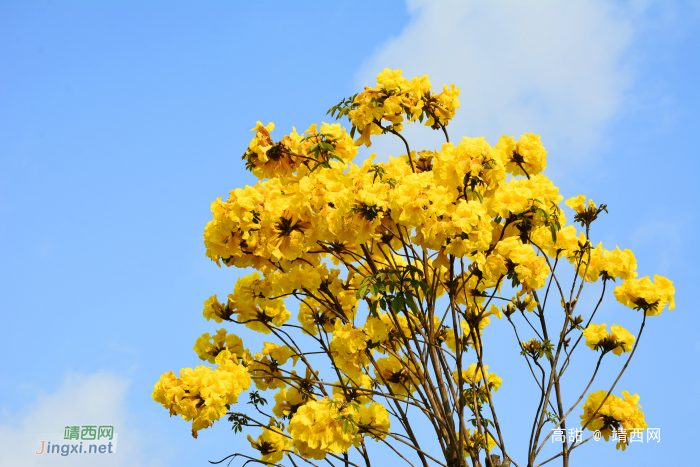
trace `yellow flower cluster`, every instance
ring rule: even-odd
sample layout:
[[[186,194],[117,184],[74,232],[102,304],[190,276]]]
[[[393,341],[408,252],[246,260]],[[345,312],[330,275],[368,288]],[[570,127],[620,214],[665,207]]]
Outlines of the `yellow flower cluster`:
[[[319,300],[314,297],[309,297],[300,306],[298,320],[305,332],[312,335],[317,335],[319,329],[325,332],[333,332],[336,321],[340,318],[351,320],[356,316],[358,301],[353,290],[349,290],[348,284],[339,278],[340,270],[336,269],[327,270],[326,265],[322,263],[318,266],[313,268],[304,266],[291,268],[291,271],[298,271],[303,272],[306,280],[318,274],[318,285],[312,285],[299,282],[295,288],[299,289],[314,290],[322,287],[332,294],[336,298],[337,306],[333,307],[325,300]],[[347,281],[352,283],[352,277]]]
[[[600,431],[605,440],[608,441],[613,432],[624,432],[625,436],[619,436],[618,440],[624,437],[624,442],[619,440],[615,447],[624,451],[629,443],[630,433],[634,430],[642,430],[647,428],[643,413],[638,402],[640,397],[636,394],[631,397],[627,391],[622,391],[622,398],[611,394],[605,399],[607,393],[604,389],[590,394],[583,407],[584,412],[581,416],[581,425],[592,431]],[[591,422],[586,422],[592,417]]]
[[[633,279],[637,276],[636,269],[637,265],[636,260],[632,251],[627,249],[623,250],[617,248],[614,250],[605,250],[600,242],[595,249],[591,248],[583,252],[580,258],[580,264],[578,267],[578,273],[580,277],[585,277],[587,282],[595,282],[601,277],[612,279],[620,278],[625,279]],[[577,261],[572,258],[572,262]]]
[[[658,316],[664,309],[668,303],[669,310],[675,309],[675,303],[673,282],[666,278],[656,275],[655,274],[653,283],[648,276],[638,279],[629,279],[623,282],[620,286],[616,287],[614,293],[617,301],[624,305],[634,309],[640,309],[644,310],[647,316]]]
[[[253,360],[248,366],[248,370],[255,384],[257,389],[262,390],[284,388],[286,385],[280,366],[284,364],[268,354],[264,355],[256,353]],[[278,348],[273,355],[283,358],[282,362],[286,362],[291,354],[288,347],[284,346],[286,348]],[[293,362],[296,363],[296,357]]]
[[[501,137],[494,149],[497,154],[499,154],[507,172],[516,175],[526,175],[533,176],[538,174],[545,170],[546,166],[546,157],[547,153],[541,143],[540,136],[532,133],[526,133],[516,142],[512,137],[506,136]]]
[[[464,186],[464,177],[473,178],[479,181],[474,190],[483,196],[490,194],[494,191],[500,182],[505,181],[506,175],[505,161],[502,153],[490,147],[483,137],[475,138],[464,137],[456,147],[451,143],[444,143],[440,152],[435,152],[432,156],[432,169],[435,178],[442,185],[455,190]]]
[[[243,157],[249,170],[260,179],[266,178],[287,177],[296,172],[309,173],[318,163],[326,163],[330,160],[328,156],[330,151],[341,160],[351,162],[358,150],[351,137],[340,124],[329,124],[323,123],[319,129],[317,124],[313,124],[303,135],[299,135],[295,129],[278,143],[274,143],[270,135],[275,126],[271,121],[266,127],[261,122],[257,122],[256,127],[251,130],[256,133]]]
[[[414,392],[419,382],[417,376],[417,370],[414,364],[408,357],[403,357],[400,361],[396,356],[391,356],[377,359],[377,364],[374,370],[376,381],[388,387],[393,395],[399,398],[403,398]]]
[[[234,293],[229,295],[227,304],[224,308],[215,296],[204,302],[205,307],[203,313],[207,320],[213,319],[217,322],[224,320],[232,320],[233,314],[237,320],[253,330],[267,334],[271,332],[270,327],[281,325],[290,319],[291,313],[286,310],[283,300],[279,298],[267,299],[266,295],[271,295],[272,291],[270,281],[260,281],[261,276],[257,272],[238,279],[234,288]]]
[[[280,346],[274,343],[269,342],[265,342],[264,347],[262,351],[262,355],[267,356],[271,359],[275,361],[279,365],[283,365],[287,362],[290,357],[293,359],[293,365],[295,365],[299,357],[290,347],[286,345]]]
[[[462,377],[466,384],[476,387],[480,387],[483,379],[483,375],[481,370],[476,363],[472,363],[466,370],[462,370]],[[484,365],[483,369],[488,381],[489,387],[496,391],[499,389],[502,384],[502,379],[495,374],[487,371],[489,365]],[[457,381],[457,371],[453,375],[454,380]]]
[[[275,406],[273,406],[273,413],[276,417],[281,418],[294,414],[299,407],[304,404],[307,398],[305,398],[304,394],[294,387],[287,388],[283,387],[275,396]]]
[[[221,351],[226,350],[230,351],[233,356],[236,357],[237,361],[244,364],[252,359],[251,355],[249,350],[245,348],[242,339],[234,334],[227,334],[226,329],[222,328],[212,337],[209,333],[205,333],[197,339],[193,350],[198,354],[199,358],[213,364],[216,358]]]
[[[292,438],[294,447],[297,453],[304,457],[320,460],[325,458],[327,452],[338,453],[347,452],[351,446],[359,446],[361,438],[365,434],[376,439],[384,439],[390,428],[389,412],[380,404],[372,403],[368,406],[347,404],[323,398],[318,400],[309,402],[299,408],[289,423],[288,430]]]
[[[275,419],[271,418],[269,423],[270,427],[264,427],[261,435],[255,441],[250,435],[246,436],[252,447],[260,452],[262,461],[272,464],[276,464],[280,462],[286,452],[292,451],[290,438],[286,435],[280,429],[275,426]]]
[[[287,345],[281,346],[265,341],[262,353],[256,353],[248,365],[248,370],[255,384],[257,389],[262,390],[284,388],[286,385],[283,374],[280,368],[292,357],[293,365],[296,365],[298,358],[298,354]]]
[[[362,374],[359,379],[355,379],[348,377],[344,377],[342,382],[337,380],[333,388],[333,399],[349,402],[355,401],[361,404],[367,404],[373,401],[372,393],[375,382],[368,374]]]
[[[593,201],[589,199],[586,205],[586,196],[582,195],[577,196],[569,199],[564,203],[569,207],[574,210],[578,214],[582,214],[587,211],[592,211],[597,209],[597,205]]]
[[[387,313],[380,313],[378,317],[368,316],[363,329],[364,333],[368,336],[370,342],[384,344],[375,348],[379,353],[385,353],[385,348],[396,350],[402,347],[405,339],[409,339],[413,336],[412,327],[415,328],[419,326],[418,320],[413,317],[411,325],[409,325],[409,319],[405,316],[399,315],[394,318]]]
[[[332,356],[336,367],[344,374],[348,376],[352,379],[360,379],[364,369],[369,363],[369,359],[366,352],[368,336],[360,329],[355,327],[350,323],[343,325],[337,320],[333,333],[333,337],[330,347],[330,352]]]
[[[192,434],[196,439],[198,430],[207,428],[222,416],[226,414],[228,406],[235,404],[240,393],[250,387],[251,379],[245,367],[235,362],[235,358],[229,350],[223,350],[216,356],[215,361],[219,366],[213,370],[209,367],[203,366],[182,369],[178,378],[172,371],[162,375],[155,387],[152,397],[170,411],[170,415],[179,415],[184,419],[192,422]]]
[[[586,339],[586,345],[594,350],[612,351],[615,355],[619,356],[624,352],[631,352],[633,345],[635,341],[635,337],[627,330],[621,326],[612,324],[610,333],[606,330],[606,324],[597,325],[592,323],[583,331],[583,335]]]
[[[532,223],[535,228],[544,225],[544,219],[541,212],[532,212],[531,208],[539,208],[549,213],[552,205],[558,205],[563,198],[558,192],[558,188],[544,175],[538,174],[529,179],[513,179],[500,185],[493,197],[488,200],[487,205],[491,215],[499,215],[505,219],[512,216],[525,215],[528,221]]]
[[[435,128],[446,126],[454,116],[456,110],[459,106],[459,87],[444,85],[442,93],[436,94],[431,94],[431,84],[427,76],[416,77],[409,81],[402,76],[402,71],[386,69],[377,76],[377,84],[375,88],[367,86],[363,92],[355,96],[352,102],[352,109],[348,111],[348,116],[354,128],[358,129],[361,135],[355,144],[371,146],[370,136],[382,134],[387,127],[398,132],[402,131],[404,118],[410,122],[427,118],[425,125]],[[388,127],[381,126],[384,121]]]
[[[506,182],[507,151],[490,147],[483,138],[466,138],[456,146],[448,143],[430,156],[432,167],[413,174],[406,155],[378,164],[372,164],[372,157],[359,167],[349,163],[332,160],[327,168],[311,172],[303,171],[287,178],[275,177],[251,187],[234,190],[226,202],[218,200],[211,205],[214,218],[205,229],[205,243],[209,257],[228,266],[253,267],[266,274],[274,273],[280,266],[287,272],[295,261],[301,259],[313,269],[322,266],[321,258],[329,254],[319,250],[319,242],[343,246],[339,254],[361,255],[357,245],[372,240],[379,242],[391,231],[399,231],[398,225],[414,233],[411,239],[416,245],[439,251],[441,255],[465,257],[482,263],[495,238],[514,242],[508,250],[514,252],[515,261],[503,254],[499,243],[499,257],[489,258],[488,276],[497,276],[510,260],[518,267],[518,274],[529,288],[539,288],[550,271],[531,245],[519,245],[520,231],[514,227],[525,224],[534,232],[538,229],[550,230],[548,221],[553,215],[562,222],[557,205],[561,200],[556,187],[542,174],[534,175],[532,179],[516,179]],[[287,319],[283,304],[272,299],[259,283],[252,294],[242,297],[234,293],[231,308],[244,315],[236,318],[252,328],[265,329],[264,322],[275,316],[280,323]],[[310,332],[315,332],[309,324],[325,312],[320,305],[316,311],[303,307],[306,315],[302,321]],[[356,304],[349,293],[343,307],[351,311]],[[534,139],[525,134],[522,146],[532,147]],[[510,222],[494,222],[491,217],[498,216]],[[332,316],[327,316],[324,329],[331,325]],[[389,245],[396,246],[397,238],[388,238]],[[301,278],[308,272],[300,267]],[[338,287],[343,281],[333,280]],[[535,164],[529,168],[536,174]],[[546,240],[541,247],[550,247]],[[210,312],[214,317],[222,314]]]
[[[508,257],[516,265],[514,270],[517,275],[519,281],[523,286],[524,291],[529,291],[543,287],[550,272],[550,269],[546,262],[545,258],[537,255],[534,249],[531,245],[524,245],[522,244],[510,250]],[[502,248],[499,245],[499,253]]]

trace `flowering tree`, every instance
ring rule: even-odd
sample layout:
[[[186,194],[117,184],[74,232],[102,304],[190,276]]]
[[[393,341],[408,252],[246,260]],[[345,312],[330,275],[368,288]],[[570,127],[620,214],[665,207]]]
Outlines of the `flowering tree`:
[[[636,259],[630,250],[607,250],[591,241],[591,226],[606,209],[581,196],[567,200],[579,229],[566,222],[557,188],[544,174],[547,154],[537,135],[525,134],[518,141],[504,135],[493,148],[482,138],[464,138],[457,144],[450,142],[447,127],[459,105],[459,88],[445,86],[440,94],[433,92],[427,76],[406,80],[398,70],[379,73],[376,84],[330,108],[331,117],[349,119],[349,133],[340,123],[313,125],[301,135],[295,130],[275,143],[270,135],[275,125],[256,124],[255,135],[243,157],[247,168],[261,180],[256,185],[232,190],[227,201],[212,202],[213,219],[205,228],[206,255],[218,264],[257,270],[239,279],[224,303],[214,295],[205,302],[204,318],[238,324],[271,337],[259,352],[251,353],[240,338],[224,329],[198,337],[194,349],[209,364],[162,375],[152,396],[173,414],[192,422],[192,436],[227,415],[236,432],[252,427],[260,436],[247,438],[261,458],[235,454],[266,465],[321,462],[371,467],[369,439],[384,444],[404,462],[455,467],[508,464],[534,466],[561,457],[566,467],[572,452],[592,437],[571,442],[563,435],[559,454],[542,462],[536,459],[548,438],[572,425],[616,441],[624,451],[630,438],[647,427],[637,396],[612,394],[638,346],[647,317],[675,307],[672,282],[662,277],[636,279]],[[533,402],[527,453],[512,453],[499,423],[496,394],[503,381],[486,365],[483,330],[495,317],[511,326],[521,355],[542,395]],[[561,382],[581,341],[599,355],[593,376],[575,401],[563,400]],[[618,303],[641,312],[636,335],[620,326],[592,323],[611,280]],[[373,137],[393,134],[405,143],[406,155],[375,164],[373,154],[359,166],[352,163],[359,145],[370,146]],[[412,151],[402,133],[403,124],[418,121],[443,133],[446,141],[439,151]],[[603,359],[624,356],[624,363],[612,387],[589,393]],[[592,310],[577,306],[584,288],[600,297]],[[241,394],[253,385],[247,410],[233,408]],[[587,394],[579,420],[568,419]],[[299,306],[296,322],[288,308],[295,301]],[[274,391],[274,406],[259,391]],[[426,429],[437,441],[426,448]],[[571,284],[562,277],[568,267]]]

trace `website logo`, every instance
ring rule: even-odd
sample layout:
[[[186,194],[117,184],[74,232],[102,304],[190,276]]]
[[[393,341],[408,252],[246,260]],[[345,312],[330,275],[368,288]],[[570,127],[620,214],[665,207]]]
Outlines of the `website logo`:
[[[114,425],[68,425],[64,427],[63,434],[57,433],[48,434],[43,436],[38,448],[35,452],[36,455],[56,454],[64,457],[76,454],[106,454],[108,455],[116,453],[117,445],[117,434],[114,429]]]

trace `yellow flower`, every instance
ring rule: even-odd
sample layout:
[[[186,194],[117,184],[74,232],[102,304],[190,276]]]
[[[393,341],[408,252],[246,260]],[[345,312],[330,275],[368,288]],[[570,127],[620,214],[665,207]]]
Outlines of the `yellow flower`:
[[[284,365],[290,357],[292,357],[294,366],[295,365],[299,357],[290,347],[286,345],[280,346],[276,344],[268,342],[265,342],[262,354],[268,356],[272,359],[276,361],[278,365]]]
[[[343,325],[338,320],[333,331],[333,338],[330,345],[330,350],[334,363],[342,373],[347,375],[353,379],[360,378],[364,367],[369,364],[369,359],[366,352],[368,336],[360,329],[355,327],[350,323]]]
[[[403,398],[411,393],[415,392],[418,381],[415,368],[411,361],[406,357],[400,360],[392,355],[388,357],[382,358],[376,360],[377,365],[374,369],[375,377],[378,383],[389,386],[396,397]]]
[[[607,250],[604,250],[603,255],[606,261],[602,268],[610,278],[622,278],[623,280],[636,278],[637,274],[635,271],[637,266],[636,259],[632,251],[628,249],[622,250],[616,247],[616,249],[611,251]]]
[[[267,463],[276,464],[280,462],[284,456],[284,452],[291,452],[291,440],[278,428],[274,425],[275,421],[272,417],[269,423],[269,427],[263,427],[263,432],[255,441],[249,434],[247,438],[253,448],[261,452],[260,460]]]
[[[225,316],[225,311],[223,306],[219,302],[216,295],[214,295],[204,302],[205,307],[203,311],[203,315],[207,320],[214,319],[216,323],[221,323]]]
[[[647,427],[641,407],[638,403],[639,395],[630,396],[627,391],[622,391],[623,399],[612,394],[606,398],[607,391],[602,390],[590,394],[587,400],[582,407],[584,411],[581,417],[581,425],[592,431],[600,431],[605,440],[609,440],[613,432],[625,432],[625,442],[621,441],[617,442],[616,448],[624,450],[629,443],[629,435],[632,430],[643,430]]]
[[[492,197],[488,198],[485,203],[491,215],[499,215],[506,220],[511,215],[524,214],[526,219],[535,227],[543,226],[546,218],[539,213],[532,212],[532,208],[538,208],[549,213],[550,217],[562,214],[555,208],[563,198],[558,192],[558,188],[543,174],[531,176],[531,179],[512,179],[506,182],[500,183]]]
[[[505,168],[501,159],[498,155],[494,156],[492,149],[483,137],[479,138],[470,138],[464,137],[456,147],[451,143],[444,143],[440,152],[434,153],[432,174],[439,184],[446,186],[457,192],[469,189],[483,196],[489,194],[500,182],[505,181],[506,175]],[[479,199],[475,193],[469,197],[475,200]],[[464,186],[465,178],[468,182],[468,186]]]
[[[583,335],[586,339],[586,345],[594,350],[612,351],[615,355],[619,356],[624,352],[630,353],[635,341],[635,337],[627,330],[621,326],[612,324],[610,334],[606,329],[606,324],[597,325],[592,323],[583,331]]]
[[[368,336],[370,341],[374,343],[387,341],[389,338],[389,333],[388,328],[385,322],[381,319],[372,316],[368,316],[363,330]]]
[[[254,359],[248,367],[248,371],[256,385],[257,389],[262,390],[284,388],[286,385],[282,371],[279,368],[279,364],[267,356],[266,357],[258,353],[254,355]]]
[[[361,434],[366,434],[377,441],[381,439],[385,439],[390,430],[390,422],[389,413],[384,406],[376,402],[372,402],[368,406],[360,405],[359,410],[359,428],[358,432]]]
[[[207,428],[227,412],[227,405],[235,404],[240,393],[250,387],[251,381],[245,367],[233,361],[229,350],[223,350],[216,356],[216,363],[220,366],[213,370],[205,366],[199,366],[194,369],[188,368],[182,369],[178,378],[171,372],[164,374],[154,388],[153,399],[169,410],[171,415],[179,415],[184,419],[192,422],[192,434],[196,439],[198,430]]]
[[[528,175],[531,177],[540,173],[546,168],[546,158],[547,152],[542,145],[540,140],[540,136],[532,133],[527,133],[522,135],[517,142],[513,144],[512,139],[506,136],[502,137],[497,150],[501,155],[506,171],[514,175]]]
[[[265,126],[259,120],[252,130],[256,133],[243,157],[249,170],[260,179],[289,176],[298,169],[303,161],[299,149],[301,138],[294,129],[290,135],[284,137],[282,141],[275,144],[269,134],[275,127],[272,122]]]
[[[610,335],[606,329],[606,324],[597,325],[597,324],[592,323],[583,331],[583,335],[586,339],[586,345],[590,347],[591,349],[596,350],[596,346],[603,340]]]
[[[573,225],[567,225],[557,232],[556,241],[552,238],[551,230],[547,227],[541,227],[534,230],[531,235],[531,239],[532,243],[538,246],[544,253],[550,257],[565,257],[567,251],[574,249],[578,244],[578,233]],[[563,210],[560,214],[563,219]]]
[[[462,377],[467,385],[473,385],[479,387],[483,379],[483,375],[481,370],[475,362],[469,366],[466,370],[462,370]],[[502,379],[495,374],[487,371],[489,365],[484,365],[483,369],[490,387],[496,391],[499,389],[502,384]],[[453,377],[456,382],[457,380],[457,372],[453,372]]]
[[[515,271],[519,280],[523,286],[524,291],[536,290],[544,286],[550,270],[544,257],[536,255],[535,251],[531,245],[520,245],[510,251],[508,256],[513,263],[516,264]]]
[[[398,88],[407,89],[409,84],[408,80],[401,76],[403,71],[399,69],[393,70],[386,68],[377,76],[377,88],[389,91],[395,90]]]
[[[620,286],[616,287],[614,293],[617,300],[622,304],[631,308],[644,310],[647,316],[657,316],[663,311],[668,303],[670,311],[676,307],[674,298],[675,290],[672,281],[660,276],[655,275],[653,283],[648,276],[638,279],[629,278],[623,282]]]
[[[427,106],[428,118],[424,126],[430,126],[434,128],[439,124],[446,126],[456,113],[456,109],[460,107],[459,94],[460,88],[456,88],[454,84],[449,86],[443,84],[443,92],[436,94],[428,101]]]
[[[380,342],[384,345],[374,348],[381,353],[385,353],[384,346],[389,348],[395,350],[403,346],[405,339],[411,339],[412,333],[407,317],[403,315],[391,315],[387,313],[380,313],[378,320],[382,323],[376,322],[377,318],[369,317],[366,323],[364,332],[372,342]],[[413,325],[417,326],[417,320],[413,317]]]
[[[613,324],[611,327],[610,339],[615,341],[618,344],[612,351],[614,354],[620,356],[622,352],[631,352],[633,345],[635,341],[635,337],[629,331],[622,327],[618,325]]]
[[[586,197],[581,194],[576,197],[571,198],[565,201],[565,204],[579,214],[585,212],[586,208],[586,203],[585,205]]]
[[[368,374],[362,374],[359,379],[354,379],[347,377],[343,377],[343,382],[337,381],[333,387],[333,399],[349,402],[356,401],[362,404],[366,404],[372,402],[372,396],[370,392],[367,391],[373,391],[373,380]]]
[[[275,403],[272,410],[274,415],[279,418],[295,413],[299,406],[303,405],[305,401],[304,395],[297,388],[293,387],[288,388],[282,387],[278,393],[274,395]]]
[[[200,359],[214,364],[217,356],[224,350],[229,350],[234,357],[236,362],[246,362],[250,360],[251,356],[249,350],[245,348],[242,339],[234,334],[227,334],[226,329],[222,328],[211,338],[208,332],[204,334],[197,339],[193,349],[198,355]]]
[[[357,421],[357,414],[350,406],[339,411],[338,406],[327,398],[315,401],[311,401],[300,407],[289,422],[288,431],[292,437],[294,447],[303,455],[319,460],[324,458],[327,452],[338,454],[345,452],[359,440],[354,427],[344,430],[344,420],[338,420],[337,417],[354,415]]]

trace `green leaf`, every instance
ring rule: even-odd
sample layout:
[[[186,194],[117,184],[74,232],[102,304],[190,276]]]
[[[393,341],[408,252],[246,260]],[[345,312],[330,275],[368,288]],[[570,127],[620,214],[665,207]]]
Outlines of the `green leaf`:
[[[410,308],[417,317],[418,314],[418,309],[415,303],[412,299],[412,297],[407,297],[406,303],[407,303]]]
[[[398,314],[401,310],[403,306],[403,298],[399,295],[397,295],[392,301],[391,305],[394,312]]]
[[[370,314],[373,316],[377,317],[377,307],[379,303],[379,301],[374,301],[376,302],[372,302],[370,308]]]

